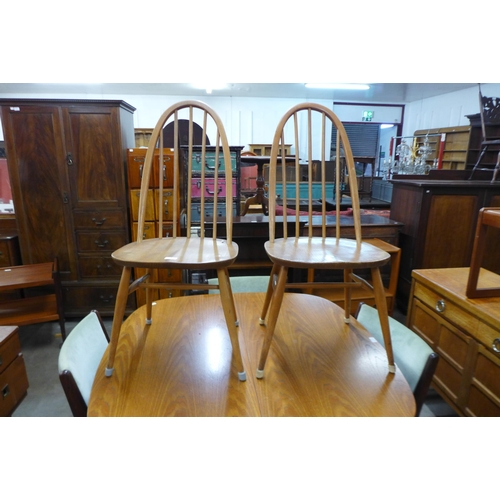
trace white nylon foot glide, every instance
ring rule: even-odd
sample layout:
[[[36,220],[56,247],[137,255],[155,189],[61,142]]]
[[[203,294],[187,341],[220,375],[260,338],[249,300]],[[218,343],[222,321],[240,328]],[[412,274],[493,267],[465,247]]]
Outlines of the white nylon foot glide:
[[[114,372],[114,368],[107,368],[106,366],[105,371],[105,375],[106,377],[110,377],[113,373]]]
[[[238,377],[240,381],[246,381],[246,372],[244,371],[242,372],[238,372]]]
[[[261,379],[264,377],[264,371],[262,370],[257,369],[256,372],[256,378]]]

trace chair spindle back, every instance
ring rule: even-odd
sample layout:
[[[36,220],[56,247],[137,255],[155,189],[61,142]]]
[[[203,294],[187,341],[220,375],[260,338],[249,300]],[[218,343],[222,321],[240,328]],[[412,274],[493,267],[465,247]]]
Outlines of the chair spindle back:
[[[283,185],[282,199],[283,207],[283,237],[287,238],[287,167],[290,168],[291,159],[283,156],[278,160],[279,152],[284,149],[285,142],[285,129],[293,128],[293,134],[295,150],[293,161],[293,170],[295,181],[295,237],[300,236],[300,219],[301,195],[300,188],[303,184],[304,166],[300,164],[300,152],[307,151],[307,167],[305,172],[307,179],[307,207],[308,237],[313,237],[313,203],[314,199],[313,184],[319,179],[321,186],[321,237],[326,238],[326,199],[329,193],[326,192],[327,162],[331,164],[325,150],[331,135],[328,124],[336,135],[335,173],[336,235],[336,239],[340,238],[340,169],[344,167],[341,160],[345,161],[349,178],[356,242],[361,244],[361,229],[359,199],[355,167],[351,147],[344,126],[333,111],[322,105],[314,103],[303,103],[291,108],[283,117],[277,127],[272,145],[269,173],[269,207],[270,241],[274,241],[275,237],[276,211],[276,188],[278,168],[281,168],[281,177]],[[313,159],[313,146],[320,137],[320,161]],[[319,162],[320,172],[315,170]],[[303,122],[307,125],[301,127]]]
[[[191,227],[200,227],[199,236],[203,238],[205,231],[205,210],[208,199],[213,201],[213,215],[212,232],[213,238],[217,238],[217,221],[218,207],[225,201],[226,237],[228,243],[232,243],[233,201],[231,155],[226,134],[220,118],[211,108],[199,101],[183,101],[168,108],[162,115],[152,133],[145,159],[140,194],[137,241],[141,242],[143,238],[147,201],[147,195],[155,152],[159,148],[158,178],[163,179],[164,158],[163,129],[173,121],[174,133],[174,142],[173,155],[174,161],[173,184],[173,237],[180,236],[180,229],[175,221],[179,220],[181,213],[181,205],[184,205],[186,237],[191,237]],[[207,182],[206,168],[210,168],[207,163],[207,134],[209,130],[215,134],[214,150],[215,164],[213,171],[214,189],[212,192]],[[202,167],[193,174],[194,164],[194,146],[201,146],[195,144],[194,121],[201,114],[202,140],[199,163]],[[200,201],[200,221],[193,221],[192,190],[193,179],[196,179],[201,192]],[[163,182],[160,182],[158,196],[159,238],[164,237],[162,229],[164,216]],[[187,140],[180,144],[179,121],[181,121],[180,112],[187,113],[189,122]],[[225,200],[221,201],[218,195],[219,180],[223,180],[218,168],[222,158],[224,163]],[[184,200],[179,199],[182,193],[181,185],[185,187],[186,196]]]

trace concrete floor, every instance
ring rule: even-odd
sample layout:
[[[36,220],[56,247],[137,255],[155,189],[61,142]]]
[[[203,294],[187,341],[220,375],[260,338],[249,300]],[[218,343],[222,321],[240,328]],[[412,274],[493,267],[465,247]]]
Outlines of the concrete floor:
[[[51,322],[20,327],[19,335],[28,375],[29,385],[28,393],[26,397],[14,412],[13,417],[71,417],[72,414],[61,386],[58,374],[58,357],[62,339],[58,322]],[[448,406],[436,392],[431,389],[421,413],[421,417],[450,416],[456,416],[455,412]],[[68,335],[76,324],[77,320],[66,321],[66,331]],[[103,318],[107,332],[111,333],[111,318]],[[402,314],[397,319],[402,320]]]

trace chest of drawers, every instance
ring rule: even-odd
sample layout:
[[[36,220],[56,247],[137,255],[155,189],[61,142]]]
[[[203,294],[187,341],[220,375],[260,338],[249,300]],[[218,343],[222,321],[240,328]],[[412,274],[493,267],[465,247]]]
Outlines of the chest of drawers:
[[[21,351],[21,347],[18,335],[18,328],[15,326],[0,326],[0,417],[10,416],[25,396],[29,385],[23,357]]]
[[[470,268],[413,270],[411,296],[407,325],[424,339],[441,357],[432,384],[441,395],[461,416],[500,416],[500,297],[468,299],[465,292]],[[500,286],[500,276],[481,268],[479,283],[482,287]]]

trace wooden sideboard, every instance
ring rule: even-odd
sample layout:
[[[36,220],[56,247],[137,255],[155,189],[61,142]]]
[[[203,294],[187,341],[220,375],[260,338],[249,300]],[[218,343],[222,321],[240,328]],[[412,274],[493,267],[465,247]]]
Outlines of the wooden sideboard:
[[[239,246],[239,254],[231,269],[255,270],[262,268],[270,269],[272,265],[264,249],[264,244],[269,238],[269,217],[262,214],[250,214],[243,216],[237,216],[233,218],[233,239]],[[376,238],[398,247],[399,235],[403,225],[399,222],[381,216],[368,214],[361,216],[362,233],[363,239]],[[341,237],[354,238],[354,220],[352,216],[346,215],[341,215]],[[335,216],[327,216],[327,236],[335,236]],[[320,234],[321,228],[320,216],[314,216],[312,220],[313,228],[313,235]],[[294,234],[295,229],[295,216],[287,216],[288,235]],[[218,222],[218,236],[225,238],[225,218],[220,218]],[[306,234],[308,230],[308,218],[300,216],[300,230],[302,234]],[[283,216],[276,216],[276,237],[282,237],[281,229],[283,221]],[[206,225],[206,235],[211,236],[210,224]]]
[[[397,304],[401,310],[406,311],[410,295],[412,269],[422,269],[460,267],[469,267],[479,211],[484,206],[500,206],[500,182],[455,180],[433,180],[424,175],[420,178],[392,180],[393,192],[391,207],[391,219],[401,222],[403,226],[399,235],[399,246],[402,251],[397,297]],[[488,254],[482,266],[494,272],[500,272],[500,241],[498,229],[493,228],[487,239]]]
[[[407,320],[407,326],[417,333],[439,354],[440,358],[432,384],[440,394],[461,416],[500,416],[500,297],[468,299],[465,293],[470,268],[446,268],[436,269],[414,270],[412,284],[410,305]],[[500,275],[481,268],[478,284],[482,287],[500,287]]]

